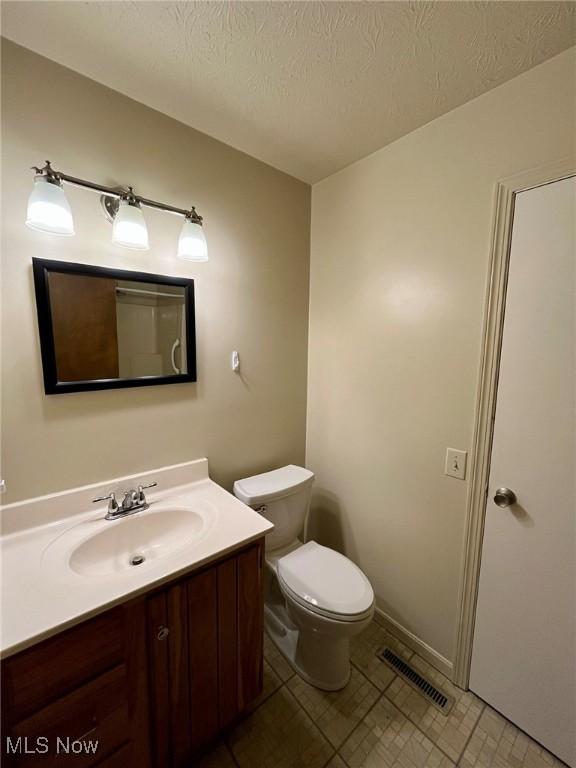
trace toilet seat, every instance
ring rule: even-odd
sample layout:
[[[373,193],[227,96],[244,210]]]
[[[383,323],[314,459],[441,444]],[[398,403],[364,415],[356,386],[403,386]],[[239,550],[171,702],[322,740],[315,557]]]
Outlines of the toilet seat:
[[[349,559],[333,550],[310,541],[277,560],[277,573],[280,586],[287,596],[311,612],[339,621],[362,621],[373,611],[374,595],[371,585],[364,573]]]

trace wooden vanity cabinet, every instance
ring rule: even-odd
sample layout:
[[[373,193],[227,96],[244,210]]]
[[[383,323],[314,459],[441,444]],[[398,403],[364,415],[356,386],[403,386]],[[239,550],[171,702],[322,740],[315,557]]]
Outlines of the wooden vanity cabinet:
[[[262,690],[263,590],[262,578],[263,539],[237,551],[203,569],[81,623],[5,660],[2,664],[2,765],[26,767],[61,765],[108,768],[175,768],[189,763],[191,757],[215,738],[221,729],[230,724]],[[56,753],[56,745],[98,740],[97,752]]]

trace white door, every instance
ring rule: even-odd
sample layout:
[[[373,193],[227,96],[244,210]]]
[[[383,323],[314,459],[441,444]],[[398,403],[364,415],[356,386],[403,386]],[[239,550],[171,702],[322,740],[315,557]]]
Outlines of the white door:
[[[576,766],[576,656],[575,479],[576,472],[575,431],[575,254],[576,179],[571,178],[519,193],[516,197],[499,379],[471,671],[470,689],[570,766]],[[517,496],[517,503],[500,508],[494,500],[498,488],[508,488]]]

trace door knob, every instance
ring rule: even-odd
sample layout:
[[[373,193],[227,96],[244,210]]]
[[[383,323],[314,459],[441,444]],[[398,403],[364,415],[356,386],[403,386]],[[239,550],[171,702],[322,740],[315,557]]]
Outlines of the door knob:
[[[498,489],[497,489],[493,499],[496,505],[502,508],[506,508],[516,503],[517,498],[515,494],[512,490],[508,488],[503,487]]]

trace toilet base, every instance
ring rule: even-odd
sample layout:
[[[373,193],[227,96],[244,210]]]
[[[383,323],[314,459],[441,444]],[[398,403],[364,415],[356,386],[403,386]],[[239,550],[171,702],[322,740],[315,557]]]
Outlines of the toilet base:
[[[271,607],[265,605],[265,629],[271,640],[296,673],[310,685],[325,691],[338,691],[346,686],[350,677],[349,638],[333,639],[328,640],[326,635],[311,630],[307,632],[298,628],[290,621],[289,627],[277,616]]]

